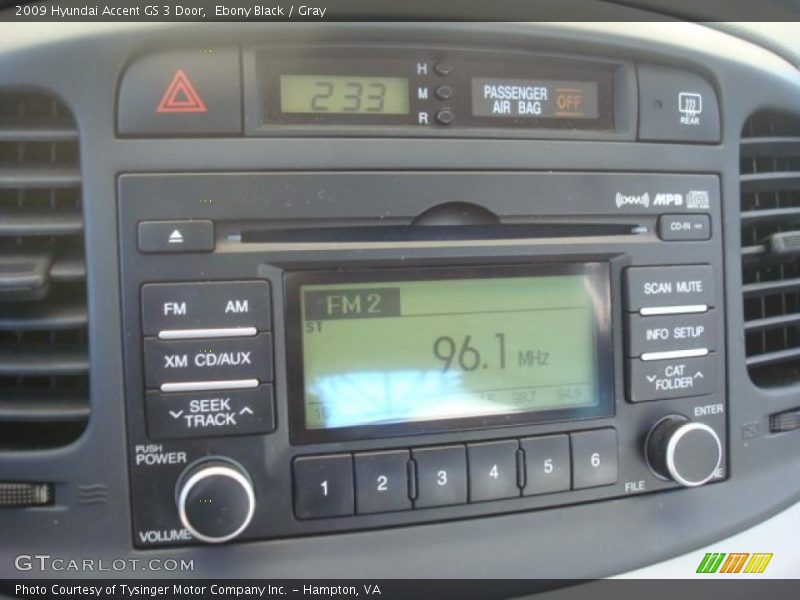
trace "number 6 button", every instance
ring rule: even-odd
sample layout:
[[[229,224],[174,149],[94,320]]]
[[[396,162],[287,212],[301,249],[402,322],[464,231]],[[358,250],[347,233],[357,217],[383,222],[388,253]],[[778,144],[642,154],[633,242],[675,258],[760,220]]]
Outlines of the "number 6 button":
[[[618,476],[618,462],[617,435],[615,429],[601,429],[570,434],[573,454],[573,472],[574,488],[586,488],[613,484],[617,482]]]
[[[467,486],[466,455],[465,446],[449,446],[445,447],[417,449],[412,451],[417,473],[417,495],[415,507],[419,508],[467,503]]]
[[[408,491],[408,472],[409,452],[405,450],[367,453],[360,453],[355,455],[356,501],[356,512],[360,514],[406,510],[411,508],[411,502]]]

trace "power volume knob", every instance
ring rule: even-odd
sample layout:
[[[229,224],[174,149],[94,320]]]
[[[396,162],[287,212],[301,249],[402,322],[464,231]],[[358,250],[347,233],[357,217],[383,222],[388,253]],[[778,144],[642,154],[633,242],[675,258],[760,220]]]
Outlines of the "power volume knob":
[[[685,487],[696,487],[704,484],[713,478],[722,458],[722,447],[719,438],[714,430],[703,423],[693,422],[681,416],[669,416],[661,420],[651,429],[646,442],[646,458],[652,470],[658,475],[666,479],[670,479]]]
[[[246,529],[252,519],[255,509],[255,497],[251,480],[247,472],[238,464],[222,459],[207,459],[190,466],[180,477],[176,486],[176,502],[181,522],[194,538],[209,543],[221,543],[234,539]]]

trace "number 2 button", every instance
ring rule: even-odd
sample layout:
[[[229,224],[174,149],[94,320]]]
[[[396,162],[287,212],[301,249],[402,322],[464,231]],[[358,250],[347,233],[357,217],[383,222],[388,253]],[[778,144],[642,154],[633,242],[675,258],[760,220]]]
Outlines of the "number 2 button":
[[[410,456],[408,451],[385,451],[387,452],[360,453],[355,455],[356,499],[356,512],[360,514],[406,510],[411,508],[408,485],[408,465]]]
[[[466,503],[467,495],[466,450],[464,446],[446,446],[448,447],[413,449],[413,458],[416,464],[417,482],[417,490],[416,507],[421,508],[425,507],[440,506]]]

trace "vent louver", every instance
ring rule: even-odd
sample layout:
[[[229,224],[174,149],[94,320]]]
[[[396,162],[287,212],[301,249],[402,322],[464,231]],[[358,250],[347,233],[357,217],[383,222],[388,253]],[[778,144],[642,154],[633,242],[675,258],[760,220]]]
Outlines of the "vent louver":
[[[776,113],[759,113],[749,119],[743,128],[740,156],[740,167],[742,268],[747,366],[753,382],[765,388],[800,383],[800,118]]]
[[[61,446],[77,438],[85,427],[89,414],[89,370],[83,228],[77,128],[68,110],[58,101],[44,94],[23,92],[0,93],[0,450],[37,449]]]

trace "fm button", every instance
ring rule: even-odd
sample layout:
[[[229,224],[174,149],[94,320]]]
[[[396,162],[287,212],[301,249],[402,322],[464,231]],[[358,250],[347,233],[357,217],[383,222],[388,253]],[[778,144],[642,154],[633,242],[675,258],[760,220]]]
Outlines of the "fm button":
[[[147,284],[142,287],[142,321],[145,335],[158,335],[163,339],[177,339],[184,333],[189,337],[217,337],[221,330],[229,330],[233,333],[242,328],[251,328],[253,333],[270,330],[270,284],[266,281],[227,281],[217,282]],[[200,336],[206,328],[217,335]]]

